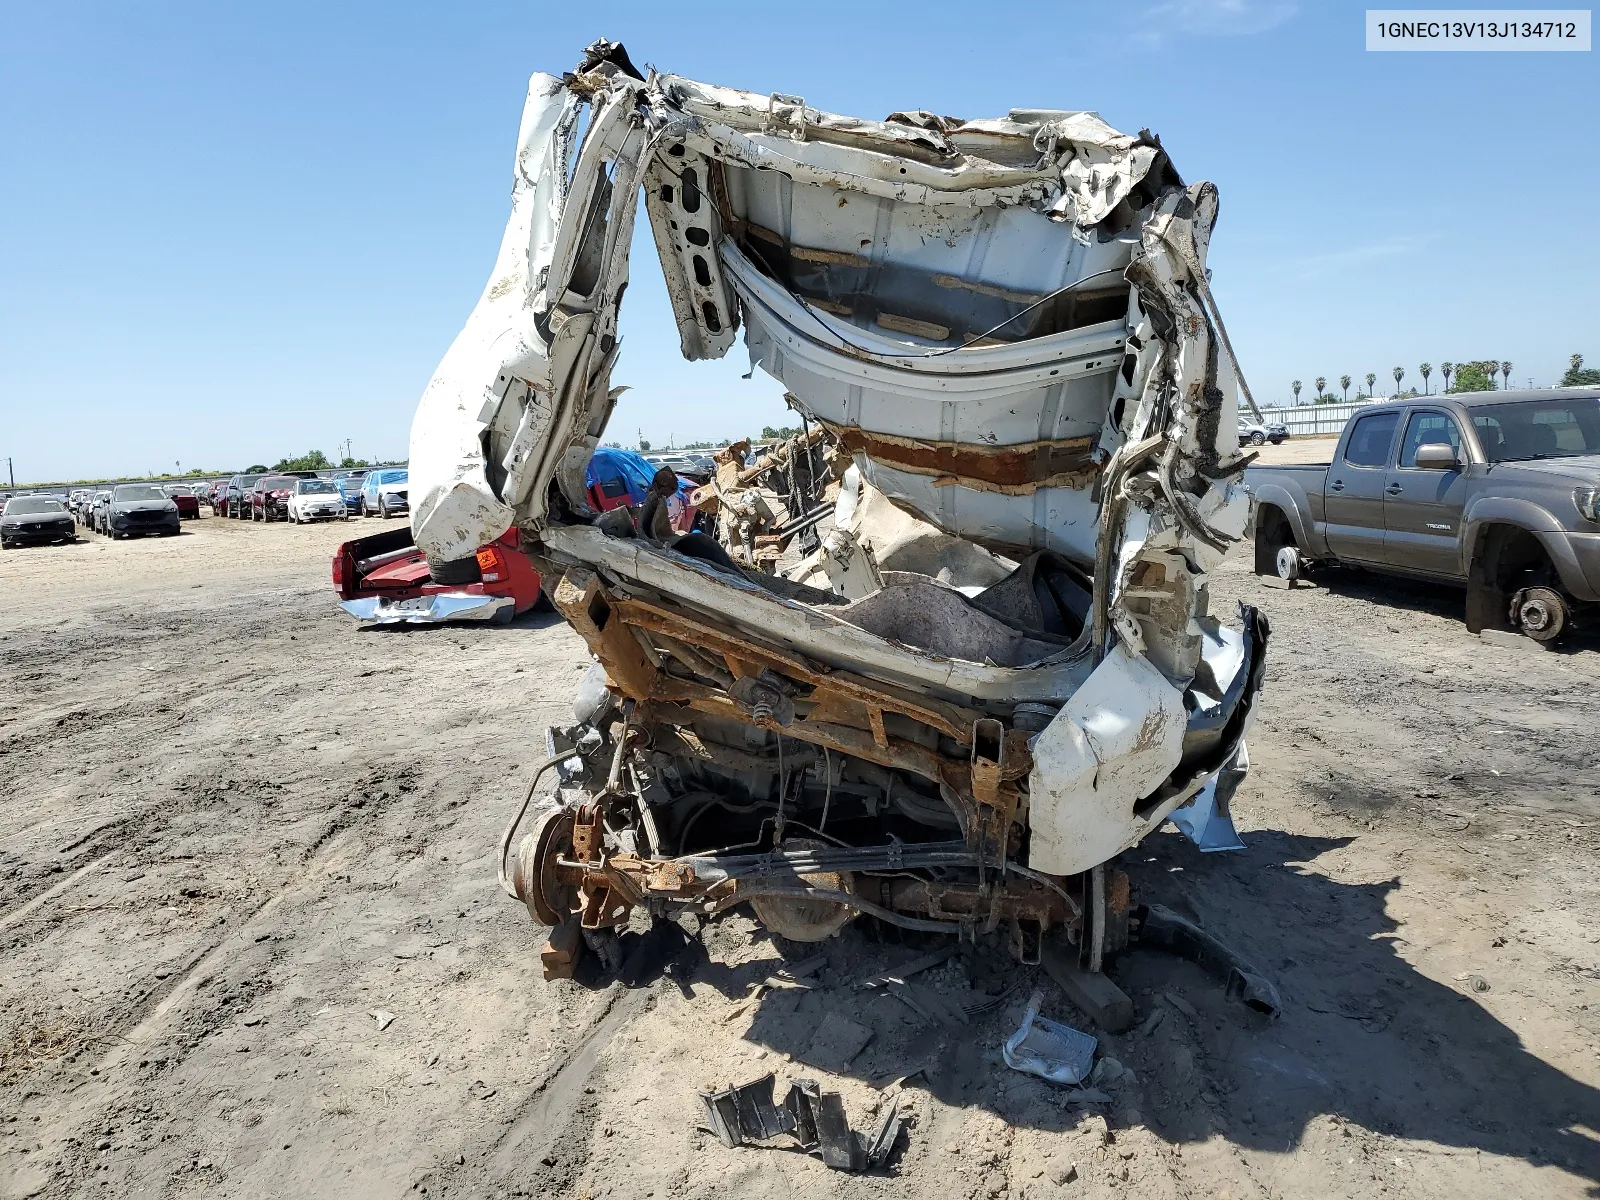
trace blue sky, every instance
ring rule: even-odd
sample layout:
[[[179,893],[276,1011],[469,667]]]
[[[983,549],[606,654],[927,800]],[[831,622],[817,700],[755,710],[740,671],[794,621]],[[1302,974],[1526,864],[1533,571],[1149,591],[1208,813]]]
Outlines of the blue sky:
[[[567,70],[598,34],[623,40],[636,61],[719,83],[803,95],[811,105],[866,117],[914,107],[976,118],[1023,106],[1096,109],[1119,129],[1157,131],[1185,179],[1213,179],[1223,201],[1210,261],[1232,339],[1259,399],[1287,398],[1289,380],[1379,373],[1427,359],[1509,358],[1515,381],[1553,382],[1573,351],[1600,363],[1596,65],[1591,54],[1365,53],[1361,5],[1280,0],[1176,0],[1148,4],[878,5],[816,1],[801,8],[608,4],[88,4],[7,4],[0,34],[0,457],[14,456],[19,481],[202,465],[224,469],[351,441],[357,456],[403,456],[414,402],[486,280],[505,220],[514,138],[529,72]],[[778,387],[748,370],[742,346],[719,364],[683,363],[647,235],[635,254],[616,383],[629,385],[608,437],[688,440],[741,434],[784,419]]]

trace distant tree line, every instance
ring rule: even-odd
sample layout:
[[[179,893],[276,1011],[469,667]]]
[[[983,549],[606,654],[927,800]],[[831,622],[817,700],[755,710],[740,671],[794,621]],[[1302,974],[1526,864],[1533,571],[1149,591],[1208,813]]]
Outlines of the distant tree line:
[[[1450,394],[1494,390],[1508,387],[1513,363],[1505,360],[1477,360],[1464,362],[1442,362],[1438,368],[1444,382],[1443,393]],[[1428,362],[1422,362],[1417,369],[1424,386],[1420,393],[1414,388],[1401,388],[1408,369],[1397,365],[1390,370],[1395,385],[1391,395],[1397,397],[1431,395],[1430,381],[1435,368]],[[1560,386],[1600,386],[1600,370],[1583,368],[1583,355],[1574,354],[1560,382]],[[1316,404],[1348,401],[1353,378],[1346,374],[1339,377],[1340,395],[1334,396],[1325,377],[1315,377]],[[1356,400],[1366,399],[1375,395],[1376,373],[1369,372],[1364,376],[1365,392],[1358,386]],[[1290,384],[1295,404],[1299,404],[1303,383],[1297,379]]]

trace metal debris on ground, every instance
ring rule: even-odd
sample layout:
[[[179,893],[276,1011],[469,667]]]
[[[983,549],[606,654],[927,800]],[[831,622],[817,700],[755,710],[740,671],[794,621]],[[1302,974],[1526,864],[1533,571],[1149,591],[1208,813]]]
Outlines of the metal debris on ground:
[[[1089,1074],[1098,1044],[1093,1036],[1039,1015],[1044,995],[1036,990],[1030,1000],[1020,1026],[1001,1047],[1006,1064],[1016,1070],[1037,1075],[1051,1082],[1070,1086],[1082,1083]]]
[[[1140,914],[1140,944],[1165,950],[1195,962],[1209,973],[1225,981],[1225,994],[1231,999],[1238,999],[1254,1011],[1274,1020],[1281,1015],[1282,1004],[1274,984],[1235,951],[1193,922],[1160,905],[1151,905]]]
[[[836,1012],[828,1013],[819,1025],[808,1048],[800,1057],[802,1061],[818,1069],[833,1072],[843,1072],[873,1037],[873,1029]]]
[[[886,988],[893,989],[894,985],[903,985],[911,976],[940,965],[954,954],[954,948],[951,947],[913,959],[889,971],[865,977],[857,981],[853,986],[859,989],[869,989]]]
[[[792,1135],[801,1150],[818,1155],[829,1168],[857,1172],[882,1165],[891,1153],[904,1121],[898,1099],[889,1102],[870,1136],[851,1130],[841,1096],[836,1092],[824,1092],[814,1079],[793,1080],[781,1106],[774,1101],[775,1076],[769,1073],[749,1083],[719,1091],[700,1091],[706,1126],[728,1148],[768,1143],[782,1135]]]
[[[825,955],[816,955],[796,963],[787,964],[759,983],[751,985],[750,992],[722,1017],[723,1023],[729,1023],[748,1011],[770,990],[797,989],[812,990],[817,986],[816,982],[808,978],[826,965],[827,959]]]

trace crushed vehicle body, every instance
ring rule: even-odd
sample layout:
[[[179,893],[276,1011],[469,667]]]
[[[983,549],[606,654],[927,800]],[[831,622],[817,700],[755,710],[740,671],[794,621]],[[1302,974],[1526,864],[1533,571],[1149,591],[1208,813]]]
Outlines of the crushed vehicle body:
[[[980,121],[901,111],[880,122],[820,112],[796,96],[744,92],[634,68],[620,45],[598,41],[567,76],[533,75],[519,133],[509,223],[489,285],[422,396],[411,437],[414,541],[439,577],[513,529],[563,615],[598,660],[575,701],[575,724],[548,732],[556,795],[507,830],[502,881],[553,934],[546,972],[568,972],[579,932],[599,951],[634,911],[712,914],[746,902],[775,934],[800,941],[824,939],[861,913],[904,927],[967,936],[1002,930],[1029,960],[1045,936],[1066,936],[1092,970],[1127,937],[1128,889],[1107,862],[1197,800],[1220,823],[1247,764],[1243,741],[1264,668],[1267,622],[1252,609],[1227,622],[1209,610],[1207,577],[1247,525],[1235,392],[1240,379],[1208,285],[1205,257],[1218,203],[1210,183],[1184,184],[1155,136],[1120,134],[1091,112],[1022,109]],[[721,536],[672,530],[654,496],[623,519],[590,505],[583,471],[611,416],[632,225],[641,190],[686,359],[722,357],[742,330],[752,363],[782,382],[807,431],[785,454],[806,461],[806,480],[730,455],[702,493]],[[741,530],[743,491],[754,483],[784,502]]]

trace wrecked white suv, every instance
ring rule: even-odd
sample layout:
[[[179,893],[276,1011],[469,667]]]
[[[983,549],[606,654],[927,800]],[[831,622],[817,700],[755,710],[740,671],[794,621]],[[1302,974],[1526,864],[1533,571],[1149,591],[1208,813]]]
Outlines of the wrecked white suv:
[[[1207,577],[1246,526],[1233,361],[1204,267],[1218,199],[1210,183],[1184,184],[1155,136],[1120,134],[1091,112],[1026,109],[975,121],[904,111],[877,122],[821,112],[794,95],[760,95],[635,69],[619,44],[599,41],[572,74],[532,76],[514,163],[511,216],[489,285],[423,394],[411,434],[412,530],[438,580],[470,578],[477,550],[516,526],[556,605],[604,670],[579,691],[574,726],[549,731],[555,797],[506,832],[524,831],[501,881],[552,931],[546,972],[564,975],[585,941],[604,956],[632,912],[713,914],[746,901],[776,935],[818,941],[861,914],[906,928],[966,936],[1002,931],[1025,961],[1063,935],[1091,970],[1128,937],[1127,879],[1104,864],[1171,818],[1204,844],[1233,845],[1227,802],[1247,766],[1244,739],[1264,667],[1266,621],[1248,608],[1236,628],[1209,611]],[[675,479],[635,510],[595,512],[584,470],[609,421],[637,196],[641,189],[687,359],[725,355],[741,329],[750,355],[847,462],[827,545],[797,572],[739,564],[706,532],[676,533],[658,512]]]

